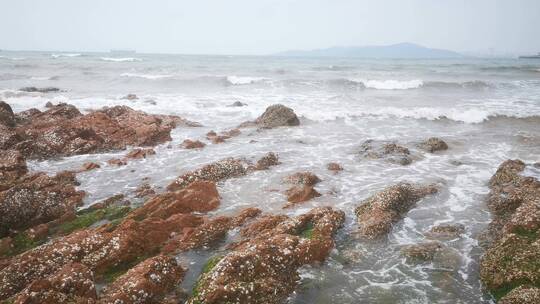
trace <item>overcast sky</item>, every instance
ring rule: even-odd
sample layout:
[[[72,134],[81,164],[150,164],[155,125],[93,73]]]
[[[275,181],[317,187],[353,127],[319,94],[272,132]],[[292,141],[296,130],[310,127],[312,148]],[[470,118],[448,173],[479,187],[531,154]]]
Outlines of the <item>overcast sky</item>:
[[[293,0],[105,0],[0,0],[0,49],[26,50],[105,51],[112,49],[134,49],[140,52],[189,53],[218,54],[266,54],[289,49],[310,49],[334,46],[381,45],[402,42],[412,42],[431,47],[463,51],[486,51],[492,48],[497,52],[530,53],[540,51],[540,0]]]

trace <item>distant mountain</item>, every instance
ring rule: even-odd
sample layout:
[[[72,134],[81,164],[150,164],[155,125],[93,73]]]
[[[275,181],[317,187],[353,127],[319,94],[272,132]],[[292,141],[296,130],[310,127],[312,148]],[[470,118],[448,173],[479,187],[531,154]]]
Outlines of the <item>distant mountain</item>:
[[[384,46],[343,47],[335,47],[323,49],[312,50],[286,51],[274,55],[281,56],[304,57],[347,57],[370,58],[402,58],[406,59],[419,58],[425,59],[438,58],[461,58],[465,56],[456,52],[442,49],[436,49],[424,47],[416,44],[408,43],[401,43]]]

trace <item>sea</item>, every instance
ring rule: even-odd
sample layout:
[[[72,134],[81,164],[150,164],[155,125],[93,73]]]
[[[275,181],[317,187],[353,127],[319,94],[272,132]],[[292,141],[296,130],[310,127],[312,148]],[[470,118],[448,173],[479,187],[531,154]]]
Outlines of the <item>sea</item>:
[[[413,60],[385,59],[272,57],[268,56],[211,56],[123,53],[81,53],[0,51],[0,98],[19,112],[33,107],[44,111],[46,102],[74,104],[84,113],[107,106],[124,105],[150,113],[173,114],[203,124],[198,128],[179,127],[172,132],[172,141],[156,147],[157,155],[119,167],[106,166],[107,159],[123,156],[125,151],[28,162],[30,170],[50,173],[81,168],[83,162],[93,161],[104,165],[100,169],[78,174],[79,189],[87,192],[85,206],[117,194],[124,194],[136,204],[144,203],[134,198],[133,191],[146,179],[160,191],[177,176],[212,162],[229,157],[243,157],[253,160],[269,152],[278,153],[281,164],[271,169],[228,180],[218,185],[222,205],[209,215],[233,214],[246,207],[257,207],[268,213],[301,214],[316,206],[332,206],[346,212],[346,223],[336,236],[336,246],[326,263],[301,268],[300,285],[287,301],[293,303],[494,303],[479,279],[478,266],[483,250],[479,237],[492,219],[485,203],[489,179],[505,159],[520,159],[529,163],[540,162],[540,60],[477,58]],[[422,200],[395,225],[388,237],[372,242],[357,237],[354,208],[376,192],[402,181],[439,184],[439,193]],[[228,130],[257,117],[271,104],[282,104],[292,108],[300,118],[301,126],[265,130],[245,129],[242,134],[221,144],[209,144],[202,150],[184,150],[179,145],[186,139],[204,139],[207,132]],[[399,254],[402,246],[426,241],[425,232],[434,226],[446,223],[465,225],[465,235],[444,242],[453,252],[449,258],[427,263],[412,263]],[[315,187],[322,196],[292,208],[282,209],[286,202],[284,177],[297,171],[311,171],[323,180]],[[394,141],[409,148],[415,161],[407,166],[362,158],[359,152],[361,144],[368,139]],[[226,245],[239,231],[232,230],[223,244],[178,256],[190,268],[181,288],[190,291],[205,260]],[[430,137],[438,137],[449,143],[448,151],[431,154],[418,149],[416,144]],[[29,93],[18,90],[27,86],[60,88],[57,93]],[[335,175],[325,168],[328,162],[339,162],[345,170]],[[524,173],[540,177],[539,171],[531,166]],[[137,100],[123,99],[128,94],[137,94]],[[242,102],[245,106],[233,107],[234,102]]]

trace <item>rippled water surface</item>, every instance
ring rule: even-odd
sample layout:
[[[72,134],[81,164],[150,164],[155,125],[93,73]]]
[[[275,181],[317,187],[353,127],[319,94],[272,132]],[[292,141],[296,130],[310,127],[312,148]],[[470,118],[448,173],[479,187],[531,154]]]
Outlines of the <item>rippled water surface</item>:
[[[71,103],[84,110],[122,104],[152,113],[175,114],[204,124],[202,128],[178,128],[173,131],[173,142],[157,146],[155,156],[120,167],[105,166],[107,159],[124,155],[125,151],[107,154],[87,155],[30,163],[31,170],[51,172],[79,168],[83,162],[94,161],[104,164],[101,169],[79,174],[80,189],[87,191],[86,205],[119,193],[133,197],[133,191],[148,177],[153,185],[164,187],[180,174],[225,157],[244,157],[255,159],[270,151],[278,153],[282,165],[221,183],[218,188],[223,201],[215,214],[229,214],[251,205],[273,213],[300,214],[315,206],[332,206],[344,210],[347,215],[346,225],[337,235],[337,245],[326,264],[303,268],[301,286],[290,298],[289,303],[488,303],[491,299],[483,291],[478,276],[478,259],[482,253],[477,237],[491,219],[483,200],[488,191],[487,182],[501,162],[509,158],[519,158],[527,162],[539,161],[540,135],[540,62],[508,59],[500,60],[469,59],[455,60],[383,60],[189,56],[130,54],[68,54],[0,52],[0,97],[19,111],[34,107],[42,109],[47,101]],[[364,199],[382,189],[400,181],[439,184],[441,192],[422,200],[394,228],[386,239],[369,242],[355,238],[356,225],[353,210]],[[246,128],[241,135],[218,145],[210,144],[203,150],[183,150],[178,145],[185,139],[202,139],[209,130],[222,131],[258,117],[269,104],[281,103],[293,108],[300,117],[301,126],[260,131]],[[410,264],[399,253],[401,246],[426,240],[423,232],[440,223],[462,223],[467,229],[463,237],[444,242],[455,251],[446,259],[425,264]],[[283,210],[285,202],[283,177],[301,170],[312,171],[323,180],[316,188],[323,196],[294,208]],[[410,148],[415,160],[410,166],[393,165],[383,161],[362,159],[358,153],[360,145],[367,139],[396,141]],[[447,151],[430,154],[415,148],[418,142],[432,136],[443,138],[451,148]],[[208,253],[190,253],[181,258],[192,265],[184,287],[189,288]],[[58,87],[62,92],[45,94],[17,92],[23,86]],[[339,162],[346,169],[336,175],[325,169],[328,162]],[[131,101],[120,98],[130,93],[139,95],[139,100]],[[236,100],[248,105],[243,107],[229,107]]]

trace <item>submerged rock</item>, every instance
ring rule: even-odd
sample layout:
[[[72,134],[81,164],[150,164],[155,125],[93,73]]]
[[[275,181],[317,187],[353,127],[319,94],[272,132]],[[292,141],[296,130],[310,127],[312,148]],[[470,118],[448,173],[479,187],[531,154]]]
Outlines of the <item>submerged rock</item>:
[[[402,146],[392,142],[381,141],[367,140],[362,144],[360,149],[360,153],[364,158],[373,159],[382,159],[392,163],[403,165],[407,165],[411,164],[413,160],[410,154],[411,154],[408,148]]]
[[[181,146],[185,149],[197,149],[204,148],[206,145],[202,142],[198,140],[192,141],[194,140],[187,139],[185,140],[184,140]]]
[[[431,228],[428,232],[425,233],[426,236],[431,238],[440,239],[450,239],[459,237],[459,236],[465,232],[465,226],[461,224],[441,224]]]
[[[53,87],[45,87],[41,88],[33,87],[22,87],[24,88],[20,88],[19,91],[28,92],[48,93],[53,92],[59,92],[60,90],[59,88]]]
[[[276,104],[268,107],[262,115],[258,117],[255,121],[249,122],[245,122],[239,126],[242,127],[257,126],[261,128],[274,128],[282,126],[296,126],[300,125],[300,121],[292,109],[280,104]]]
[[[100,168],[102,167],[98,164],[93,162],[86,162],[88,163],[84,163],[82,167],[78,172],[84,172],[89,171]]]
[[[257,235],[238,244],[231,251],[222,257],[218,256],[210,260],[204,270],[196,284],[192,297],[187,303],[220,303],[227,301],[238,303],[283,303],[290,293],[294,291],[300,279],[298,269],[304,265],[323,262],[329,254],[334,244],[333,235],[342,224],[344,220],[344,213],[330,208],[316,208],[306,214],[282,222],[273,228],[262,231]]]
[[[139,99],[137,95],[135,94],[127,94],[127,95],[121,98],[121,99],[130,100],[135,100]]]
[[[401,249],[401,253],[405,256],[409,258],[424,261],[432,261],[437,251],[441,250],[444,245],[439,242],[425,242],[420,244],[408,245]]]
[[[285,182],[296,185],[305,186],[313,186],[321,181],[319,177],[312,173],[307,171],[305,172],[298,172],[288,176],[284,179]]]
[[[335,173],[339,172],[344,170],[342,166],[339,163],[333,162],[327,164],[327,168],[329,171],[333,171]]]
[[[426,196],[437,192],[437,188],[433,185],[423,186],[417,186],[407,183],[400,183],[389,187],[363,201],[362,204],[355,209],[355,213],[360,227],[359,232],[363,237],[372,239],[389,233],[393,224],[400,220],[415,204],[418,201]]]
[[[264,156],[259,159],[256,163],[254,169],[257,170],[268,170],[270,167],[275,166],[280,164],[279,160],[278,155],[272,152],[269,152]]]
[[[521,175],[527,164],[517,160],[508,160],[501,164],[491,179],[489,185],[491,190],[488,196],[487,204],[494,217],[487,231],[488,239],[488,247],[480,263],[480,277],[487,288],[493,293],[496,298],[500,298],[508,294],[507,302],[516,297],[516,293],[511,292],[514,288],[540,285],[540,243],[539,235],[540,221],[540,181],[533,177]]]
[[[227,106],[230,107],[240,107],[247,106],[247,104],[245,103],[239,102],[241,101],[237,101],[233,103]]]
[[[156,153],[152,148],[142,149],[138,148],[130,151],[125,157],[127,159],[141,159],[149,157],[147,156],[155,155]]]
[[[448,145],[442,140],[436,137],[432,137],[423,142],[418,145],[418,147],[428,152],[433,153],[437,151],[441,151],[446,150],[448,149]]]
[[[303,186],[294,186],[287,190],[286,192],[288,204],[284,207],[289,207],[295,204],[308,201],[316,197],[320,197],[322,195],[314,189],[313,186],[309,186],[305,185]]]

